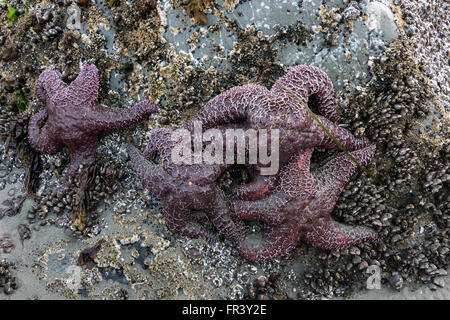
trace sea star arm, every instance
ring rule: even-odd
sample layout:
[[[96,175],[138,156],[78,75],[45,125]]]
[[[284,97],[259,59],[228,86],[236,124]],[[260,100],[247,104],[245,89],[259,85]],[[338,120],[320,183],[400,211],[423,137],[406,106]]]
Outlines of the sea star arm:
[[[58,92],[63,89],[63,83],[61,73],[55,70],[47,70],[42,72],[39,77],[36,83],[35,88],[36,95],[42,104],[47,104],[50,98]]]
[[[150,115],[158,110],[158,106],[149,100],[145,100],[140,102],[128,109],[112,109],[99,106],[91,112],[90,120],[87,121],[87,126],[97,133],[107,133],[128,128],[132,126],[136,125]]]
[[[63,98],[70,102],[74,106],[93,106],[97,105],[98,97],[99,84],[99,80],[98,69],[93,65],[84,65],[82,69],[77,77],[63,92]]]
[[[358,167],[346,154],[340,153],[339,155],[334,157],[318,169],[315,174],[316,175],[317,187],[318,192],[329,198],[334,203],[339,196],[348,180],[349,180]],[[376,147],[373,143],[368,146],[356,151],[351,152],[351,154],[360,165],[364,166],[368,163],[375,153]]]
[[[47,126],[44,126],[40,131],[39,126],[40,122],[47,117],[48,114],[46,109],[40,111],[36,114],[32,116],[29,122],[28,129],[28,136],[30,144],[32,145],[34,149],[42,153],[51,154],[56,152],[62,148],[62,146],[48,130]]]
[[[97,148],[98,142],[96,137],[86,137],[83,145],[79,145],[75,147],[69,148],[71,156],[71,160],[68,168],[66,174],[67,177],[72,177],[76,175],[81,164],[83,160],[94,156]]]
[[[132,166],[139,180],[141,181],[145,188],[149,190],[154,194],[160,197],[166,190],[165,186],[171,182],[171,178],[160,165],[155,164],[144,157],[142,153],[132,146],[128,146],[128,152]]]
[[[164,165],[170,163],[172,149],[173,145],[171,139],[172,130],[165,128],[160,128],[151,132],[145,151],[143,154],[146,159],[152,160],[155,156],[158,151],[161,158],[161,163]]]
[[[310,199],[315,195],[316,189],[316,182],[310,172],[310,161],[313,149],[309,148],[292,157],[286,165],[281,170],[279,179],[278,188],[282,193],[289,195],[291,199],[305,200]]]
[[[191,216],[193,220],[199,223],[205,223],[210,221],[210,220],[208,216],[205,212],[197,212],[192,214]]]
[[[283,208],[291,199],[306,200],[313,196],[315,192],[316,183],[309,170],[312,149],[308,149],[298,155],[293,157],[282,169],[279,175],[279,181],[274,193],[260,200],[249,201],[239,200],[233,202],[233,214],[235,218],[246,220],[260,220],[272,225],[280,224],[284,218],[283,213]]]
[[[217,241],[217,236],[202,226],[190,220],[190,208],[183,206],[183,203],[175,202],[165,201],[163,207],[163,215],[165,219],[166,225],[171,232],[175,233],[192,238],[201,238],[211,242]]]
[[[359,226],[354,227],[342,224],[335,221],[329,216],[325,216],[320,218],[314,223],[309,231],[304,234],[304,239],[309,243],[317,247],[328,249],[341,249],[362,242],[376,242],[380,241],[378,234],[374,231],[368,228]]]
[[[237,241],[242,240],[245,232],[245,227],[242,221],[235,221],[231,218],[230,211],[229,207],[224,194],[220,189],[216,188],[216,202],[213,210],[210,216],[211,221],[217,229],[217,230],[228,238],[233,241]]]
[[[291,194],[303,195],[306,197],[312,195],[315,188],[315,182],[309,171],[311,154],[313,149],[311,148],[302,152],[287,163],[282,169],[279,175],[265,176],[259,176],[254,182],[239,187],[235,192],[235,199],[244,200],[256,200],[264,198],[267,195],[278,185],[284,193]],[[301,183],[302,187],[298,188]]]
[[[365,147],[371,143],[367,138],[360,138],[356,137],[349,131],[345,129],[340,127],[324,117],[319,115],[317,118],[335,139],[348,151],[352,151],[361,149]],[[313,144],[312,146],[320,146],[324,147],[328,149],[339,149],[335,142],[331,139],[323,129],[316,121],[312,121],[310,129],[313,132],[318,133],[311,136]]]
[[[299,231],[286,224],[282,224],[265,228],[262,232],[262,240],[260,244],[256,246],[252,246],[245,241],[241,241],[235,245],[239,253],[245,258],[251,261],[255,261],[260,262],[269,261],[277,257],[283,256],[295,248],[300,237]]]
[[[144,187],[154,194],[162,197],[164,202],[163,209],[163,213],[168,229],[172,232],[193,238],[202,238],[209,241],[214,241],[217,239],[215,235],[200,225],[192,221],[191,216],[191,209],[184,200],[177,198],[175,193],[169,189],[172,186],[177,185],[170,176],[166,173],[161,164],[156,165],[146,159],[143,154],[131,145],[128,150],[133,168],[139,180],[143,183]],[[170,196],[166,197],[168,194],[176,197],[174,198]]]
[[[334,91],[332,82],[326,73],[317,67],[301,65],[293,68],[284,76],[277,80],[271,91],[275,92],[281,90],[285,92],[289,95],[295,94],[298,97],[302,99],[304,103],[307,103],[310,96],[315,94],[316,96],[319,113],[331,121],[335,122],[340,119],[336,110],[334,102]]]
[[[353,227],[342,224],[335,221],[330,217],[329,213],[333,208],[335,203],[345,184],[356,170],[357,166],[346,154],[341,154],[331,159],[327,163],[317,170],[317,198],[319,201],[322,212],[311,225],[311,227],[304,235],[305,240],[316,246],[328,249],[335,249],[344,248],[360,242],[375,241],[379,240],[377,233],[370,229],[363,227]],[[369,145],[369,146],[351,153],[354,158],[362,165],[366,165],[370,160],[375,152],[375,145]]]
[[[272,194],[260,200],[249,201],[241,200],[237,200],[232,202],[232,213],[233,219],[246,220],[255,220],[262,221],[270,225],[277,225],[281,224],[284,219],[283,211],[279,209],[287,203],[287,199],[279,194]]]
[[[200,121],[204,130],[222,124],[227,124],[239,121],[244,121],[252,116],[250,112],[267,93],[267,89],[261,86],[252,84],[245,85],[233,88],[217,96],[204,105],[198,113],[196,117],[187,124],[187,128],[193,133],[193,121]]]
[[[255,200],[262,199],[272,191],[275,186],[277,179],[277,175],[267,176],[263,176],[259,175],[255,180],[247,184],[242,185],[235,188],[233,196],[235,200]]]

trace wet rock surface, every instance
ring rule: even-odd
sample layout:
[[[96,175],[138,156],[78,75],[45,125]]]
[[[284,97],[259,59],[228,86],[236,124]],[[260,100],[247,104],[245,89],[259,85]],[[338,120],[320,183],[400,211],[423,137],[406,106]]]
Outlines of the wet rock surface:
[[[0,299],[137,299],[187,298],[198,299],[313,299],[336,296],[361,298],[388,295],[394,298],[448,298],[449,166],[450,149],[448,140],[449,72],[444,34],[448,34],[448,2],[437,0],[420,3],[413,1],[317,1],[207,1],[199,7],[200,1],[91,1],[90,5],[68,1],[31,0],[26,7],[22,1],[8,1],[20,13],[10,27],[5,4],[1,4],[2,21],[0,27],[0,134],[2,139],[0,173]],[[214,244],[175,236],[168,231],[162,218],[160,200],[144,190],[130,169],[126,146],[131,143],[142,148],[146,145],[147,133],[159,126],[175,126],[180,120],[188,120],[212,97],[236,85],[258,83],[269,87],[291,67],[298,64],[316,65],[328,73],[334,84],[342,125],[358,136],[365,136],[377,145],[377,153],[368,169],[383,181],[381,187],[360,171],[346,186],[332,215],[345,224],[364,225],[374,229],[384,238],[381,244],[363,244],[339,251],[318,250],[301,242],[289,256],[263,264],[250,263],[240,257],[226,239]],[[95,165],[86,162],[80,170],[80,176],[66,193],[59,193],[60,181],[70,160],[64,151],[53,155],[34,154],[28,144],[26,132],[30,116],[40,108],[34,93],[35,82],[42,71],[50,67],[60,70],[66,83],[73,81],[80,70],[80,62],[94,63],[100,71],[99,103],[116,108],[127,108],[143,98],[161,103],[163,109],[135,129],[106,136],[101,140]],[[84,249],[94,247],[100,240],[101,245],[88,267],[77,261]],[[73,228],[72,221],[84,213],[89,216],[84,230]],[[377,275],[382,290],[366,290],[371,275]],[[319,162],[324,156],[318,149],[313,156]],[[248,228],[257,231],[260,227],[255,223]]]

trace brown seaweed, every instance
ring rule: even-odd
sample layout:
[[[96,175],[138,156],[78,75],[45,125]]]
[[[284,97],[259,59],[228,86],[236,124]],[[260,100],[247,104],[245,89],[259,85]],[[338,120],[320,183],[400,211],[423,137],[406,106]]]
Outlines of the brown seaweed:
[[[206,26],[208,23],[208,19],[206,15],[205,15],[203,11],[208,8],[210,7],[213,2],[212,0],[192,0],[184,7],[187,14],[195,19],[195,21],[201,25],[202,26]]]
[[[39,175],[42,169],[42,165],[41,160],[38,153],[33,150],[30,150],[28,160],[28,164],[26,169],[25,178],[25,187],[28,194],[35,194],[38,189],[39,185]]]
[[[16,155],[15,159],[23,162],[26,166],[25,187],[27,194],[34,194],[37,190],[39,186],[39,175],[42,169],[41,160],[38,153],[31,147],[28,141],[27,131],[27,127],[29,119],[29,116],[23,115],[18,115],[17,118],[9,123],[8,135],[5,142],[6,152],[14,150]]]
[[[95,187],[95,179],[99,172],[99,166],[95,160],[95,157],[85,159],[84,163],[83,168],[78,178],[78,188],[77,192],[75,196],[77,206],[76,214],[72,225],[81,231],[84,230],[86,221],[88,220],[88,213],[91,207],[91,192]]]
[[[105,240],[101,239],[93,246],[85,249],[81,251],[77,261],[79,265],[86,265],[89,269],[95,266],[97,257],[97,254]]]

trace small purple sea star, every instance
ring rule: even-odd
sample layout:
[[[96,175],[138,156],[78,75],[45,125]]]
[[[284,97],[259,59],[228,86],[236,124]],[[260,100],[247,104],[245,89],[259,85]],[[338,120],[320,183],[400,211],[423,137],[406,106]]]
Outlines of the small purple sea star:
[[[345,185],[357,168],[356,164],[342,153],[330,159],[327,163],[316,170],[314,176],[310,172],[310,159],[313,149],[308,149],[300,154],[295,156],[282,168],[277,185],[273,193],[263,199],[251,201],[237,200],[233,202],[233,219],[246,220],[260,220],[266,224],[262,234],[262,242],[258,248],[250,247],[245,240],[237,242],[237,248],[241,255],[252,261],[267,261],[286,254],[296,246],[300,238],[315,246],[327,249],[340,249],[356,243],[368,241],[379,241],[378,235],[373,231],[364,227],[353,227],[341,224],[333,220],[330,215],[341,192]],[[366,165],[370,160],[375,152],[375,145],[370,145],[362,149],[352,152],[352,154],[361,165]]]
[[[40,111],[31,118],[28,127],[28,137],[33,148],[43,153],[49,154],[57,152],[65,146],[69,149],[71,156],[71,162],[67,172],[68,178],[75,175],[84,157],[94,156],[98,143],[98,137],[103,134],[135,126],[147,116],[157,111],[159,107],[147,99],[128,109],[111,109],[98,105],[98,91],[99,85],[97,68],[93,65],[85,65],[76,79],[68,86],[64,88],[61,74],[54,70],[45,70],[39,77],[36,84],[36,94],[41,103],[46,105],[46,109]],[[46,117],[48,119],[40,130],[40,125]]]

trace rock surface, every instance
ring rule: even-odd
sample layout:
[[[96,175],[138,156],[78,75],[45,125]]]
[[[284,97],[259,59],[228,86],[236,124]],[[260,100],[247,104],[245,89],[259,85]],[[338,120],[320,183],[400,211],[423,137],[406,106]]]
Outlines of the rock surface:
[[[26,193],[24,186],[31,179],[37,191],[35,200],[27,199],[16,216],[4,204],[0,209],[0,237],[7,233],[16,246],[8,253],[0,252],[0,258],[15,264],[7,270],[16,280],[17,287],[10,281],[5,295],[0,289],[0,299],[85,299],[190,298],[194,299],[267,298],[334,298],[448,299],[448,200],[444,194],[449,182],[448,114],[450,105],[448,51],[449,5],[447,1],[381,0],[377,1],[319,0],[211,1],[197,19],[208,19],[204,26],[188,15],[181,0],[161,0],[155,9],[148,5],[146,13],[139,10],[139,1],[116,1],[112,7],[104,0],[94,0],[90,6],[79,6],[80,28],[70,28],[66,20],[74,14],[68,9],[72,1],[29,0],[27,9],[22,1],[10,0],[8,4],[19,9],[20,15],[13,21],[3,20],[0,26],[0,132],[1,136],[0,203]],[[126,147],[130,142],[144,150],[148,135],[154,128],[177,125],[180,120],[189,120],[211,98],[237,85],[256,83],[268,88],[291,67],[298,64],[314,65],[324,70],[332,78],[343,125],[359,137],[364,136],[377,143],[377,152],[369,169],[386,182],[405,202],[399,202],[362,174],[355,175],[344,190],[332,215],[343,223],[373,227],[385,240],[380,245],[360,245],[344,250],[324,252],[300,243],[286,258],[263,264],[251,263],[241,258],[228,241],[210,245],[202,241],[176,237],[168,231],[162,218],[160,199],[144,191],[129,168]],[[26,126],[31,114],[40,109],[32,89],[40,73],[51,67],[60,71],[66,84],[72,82],[80,70],[80,63],[94,63],[100,69],[99,103],[117,108],[129,106],[144,98],[163,104],[162,110],[133,131],[113,134],[100,140],[98,165],[81,177],[86,179],[96,172],[90,198],[90,221],[83,233],[70,230],[82,179],[65,195],[46,193],[61,186],[59,180],[70,160],[65,153],[34,157],[27,148]],[[79,252],[104,239],[93,268],[77,265]],[[368,271],[381,267],[381,290],[367,290]],[[225,173],[220,183],[231,187],[235,180],[246,180],[239,170]],[[18,226],[25,224],[32,233],[21,243]],[[247,226],[256,236],[262,227],[256,223]],[[316,164],[323,160],[323,154],[319,150],[312,155]],[[1,1],[0,10],[4,14],[8,7]],[[23,153],[31,157],[21,161]]]

